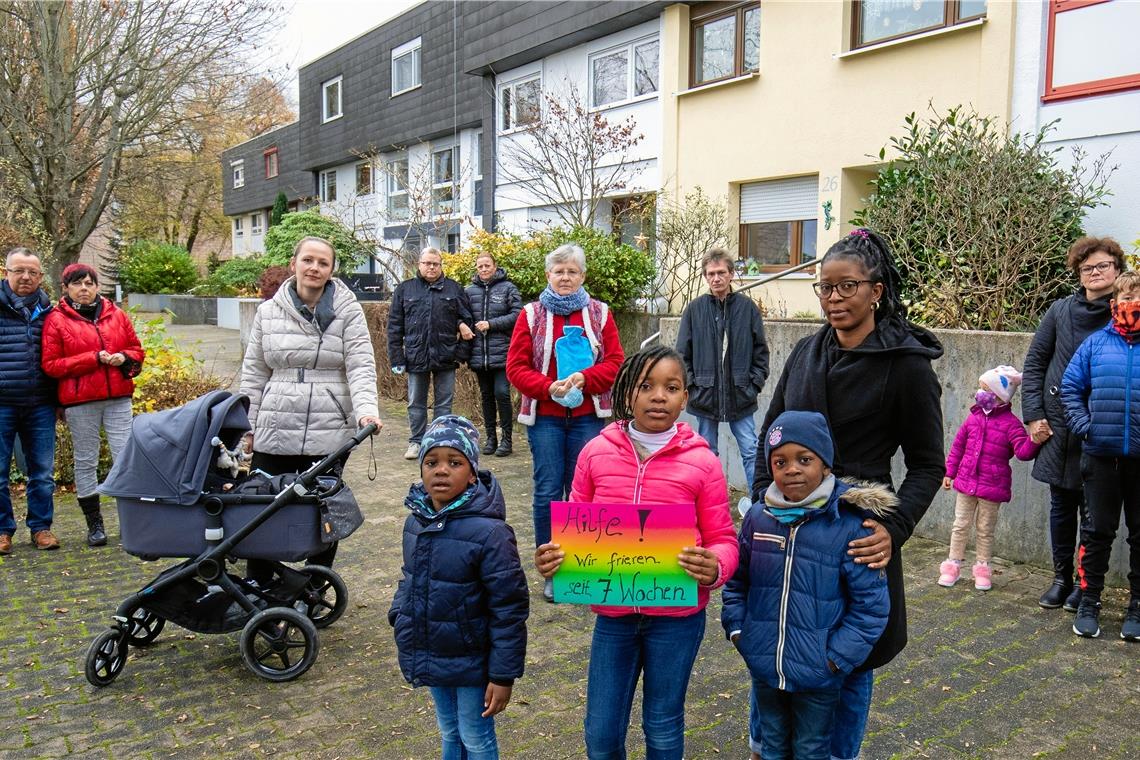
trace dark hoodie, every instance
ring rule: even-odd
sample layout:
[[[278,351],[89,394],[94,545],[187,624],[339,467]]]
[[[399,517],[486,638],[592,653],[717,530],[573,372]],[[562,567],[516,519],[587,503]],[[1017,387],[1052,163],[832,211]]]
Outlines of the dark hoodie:
[[[785,410],[818,411],[827,417],[835,444],[834,472],[837,476],[891,484],[891,458],[901,446],[907,475],[897,490],[900,503],[895,513],[879,519],[891,536],[892,556],[887,568],[891,607],[887,628],[861,669],[881,667],[905,647],[907,638],[901,548],[936,496],[944,474],[941,386],[930,362],[942,355],[942,346],[932,333],[897,317],[885,318],[858,348],[841,349],[831,325],[797,342],[783,369],[759,437],[761,445],[772,422]],[[753,501],[772,480],[761,449],[757,458]]]
[[[505,521],[505,503],[498,483],[490,472],[479,470],[477,482],[446,509],[437,514],[421,482],[413,485],[404,505],[411,511],[403,530],[403,572],[387,618],[394,629],[400,667],[405,679],[414,686],[486,686],[488,681],[507,686],[523,674],[527,639],[526,622],[529,612],[528,589],[512,528]]]
[[[473,322],[487,320],[491,326],[485,334],[475,330],[476,337],[472,342],[469,366],[476,370],[504,369],[506,365],[507,352],[516,321],[522,309],[522,300],[518,288],[510,281],[502,268],[498,268],[489,282],[485,282],[476,274],[466,289],[473,315]]]

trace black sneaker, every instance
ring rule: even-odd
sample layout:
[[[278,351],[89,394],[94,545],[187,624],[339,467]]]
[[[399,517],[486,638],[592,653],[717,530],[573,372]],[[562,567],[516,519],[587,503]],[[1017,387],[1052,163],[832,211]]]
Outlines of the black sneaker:
[[[1080,605],[1082,596],[1082,591],[1080,586],[1076,585],[1068,595],[1062,606],[1063,610],[1070,613],[1076,613]]]
[[[1087,638],[1096,638],[1100,636],[1099,616],[1101,608],[1101,604],[1098,598],[1087,596],[1083,596],[1076,614],[1076,618],[1072,630],[1076,635]]]
[[[1125,615],[1120,635],[1123,640],[1127,641],[1140,642],[1140,597],[1134,595],[1131,599]]]
[[[1061,577],[1056,577],[1049,588],[1043,593],[1039,600],[1039,606],[1046,609],[1055,609],[1061,607],[1071,592],[1073,587],[1070,579]]]

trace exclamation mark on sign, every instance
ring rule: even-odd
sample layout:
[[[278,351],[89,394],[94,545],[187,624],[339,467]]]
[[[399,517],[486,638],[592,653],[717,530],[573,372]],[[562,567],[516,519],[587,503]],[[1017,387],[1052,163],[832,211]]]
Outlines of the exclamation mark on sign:
[[[644,542],[644,530],[647,519],[652,510],[645,509],[643,510],[638,510],[640,529],[640,534],[639,541]]]

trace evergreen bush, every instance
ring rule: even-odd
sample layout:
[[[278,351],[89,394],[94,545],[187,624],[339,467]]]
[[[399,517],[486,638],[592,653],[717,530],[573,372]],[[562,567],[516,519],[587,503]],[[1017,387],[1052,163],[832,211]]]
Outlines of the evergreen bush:
[[[120,256],[118,276],[125,292],[152,294],[179,294],[188,292],[199,280],[197,267],[185,248],[179,246],[146,240],[132,242]]]
[[[262,260],[266,267],[278,265],[287,266],[291,260],[294,246],[302,238],[312,236],[324,238],[333,244],[337,259],[338,273],[351,273],[367,258],[368,251],[364,244],[357,240],[350,229],[335,219],[321,214],[315,210],[285,214],[280,223],[270,227],[265,236],[265,253]]]

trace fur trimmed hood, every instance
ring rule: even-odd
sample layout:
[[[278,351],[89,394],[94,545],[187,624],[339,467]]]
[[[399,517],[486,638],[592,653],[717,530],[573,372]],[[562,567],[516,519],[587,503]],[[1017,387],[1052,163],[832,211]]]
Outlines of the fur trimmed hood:
[[[840,478],[839,481],[849,487],[840,494],[840,500],[876,518],[881,518],[896,511],[900,501],[894,491],[884,484],[868,480],[860,480],[852,478]]]

